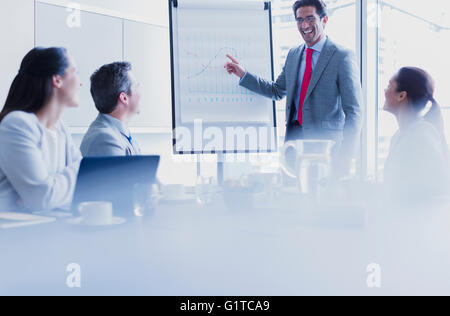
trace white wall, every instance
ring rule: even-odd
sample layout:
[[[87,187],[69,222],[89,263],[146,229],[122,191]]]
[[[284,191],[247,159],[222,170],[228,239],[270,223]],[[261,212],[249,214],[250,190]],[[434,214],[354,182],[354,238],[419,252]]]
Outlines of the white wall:
[[[0,59],[0,106],[2,109],[12,81],[20,68],[20,63],[25,54],[34,47],[34,0],[0,0],[0,28],[1,32]]]
[[[102,12],[111,16],[115,16],[162,26],[168,26],[168,0],[78,0],[74,1],[60,0],[37,0],[41,2],[66,6],[70,3],[76,3],[80,5],[82,10],[92,11],[97,13]]]
[[[0,105],[3,106],[10,85],[20,66],[20,63],[25,54],[34,47],[34,0],[0,0],[0,26],[2,43],[0,46]],[[129,19],[168,27],[168,2],[165,0],[79,0],[75,1],[59,0],[37,0],[40,2],[62,5],[66,5],[72,2],[79,3],[83,9],[91,11],[107,13],[113,16],[118,16]]]
[[[135,133],[137,128],[142,132],[155,132],[155,129],[170,133],[172,124],[170,88],[171,84],[170,69],[170,56],[169,33],[168,27],[142,22],[131,21],[120,17],[99,13],[100,9],[90,8],[98,13],[80,7],[81,11],[79,15],[79,27],[72,27],[67,18],[74,14],[62,6],[48,3],[36,2],[35,33],[36,45],[45,47],[56,46],[66,47],[75,60],[80,74],[80,78],[84,85],[81,91],[79,108],[66,110],[63,116],[64,123],[70,127],[71,131],[84,132],[97,115],[89,89],[91,74],[102,65],[107,63],[124,60],[130,61],[133,66],[133,70],[142,90],[141,111],[129,124]]]

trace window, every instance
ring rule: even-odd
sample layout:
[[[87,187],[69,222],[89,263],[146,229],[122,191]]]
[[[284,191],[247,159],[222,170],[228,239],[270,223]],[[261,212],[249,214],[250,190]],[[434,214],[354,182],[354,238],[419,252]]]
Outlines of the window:
[[[450,2],[446,0],[414,1],[405,0],[378,0],[378,24],[377,49],[378,59],[376,76],[370,78],[368,83],[370,88],[376,87],[378,116],[378,134],[376,147],[378,176],[381,180],[385,161],[389,151],[390,139],[398,128],[397,123],[392,115],[383,111],[384,101],[384,91],[391,77],[403,66],[414,66],[422,68],[429,72],[435,81],[435,98],[441,104],[447,129],[447,138],[450,134],[448,127],[450,123],[450,90],[448,86],[448,72],[450,65],[447,46],[450,41]]]

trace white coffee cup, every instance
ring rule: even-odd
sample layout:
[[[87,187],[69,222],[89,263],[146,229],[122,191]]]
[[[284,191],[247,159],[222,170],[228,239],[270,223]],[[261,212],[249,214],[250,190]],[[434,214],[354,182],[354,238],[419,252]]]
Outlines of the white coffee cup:
[[[184,198],[185,196],[185,189],[184,185],[175,184],[165,185],[163,192],[164,198],[167,200],[179,200]]]
[[[86,202],[79,205],[79,211],[83,219],[82,223],[91,226],[95,226],[112,225],[113,221],[113,207],[112,203],[108,202]]]

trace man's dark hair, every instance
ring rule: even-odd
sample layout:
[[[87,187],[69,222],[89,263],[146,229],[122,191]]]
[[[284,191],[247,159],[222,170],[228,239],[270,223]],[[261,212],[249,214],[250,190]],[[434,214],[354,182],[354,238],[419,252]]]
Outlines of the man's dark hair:
[[[295,18],[297,18],[297,10],[302,7],[313,6],[316,8],[317,13],[320,17],[321,19],[328,15],[327,8],[327,6],[323,0],[299,0],[294,3],[293,7]]]
[[[121,93],[124,92],[130,95],[131,93],[131,87],[132,83],[128,73],[133,68],[129,62],[116,62],[100,67],[91,77],[91,93],[96,107],[99,112],[103,114],[110,114],[115,110],[118,102],[118,98]]]

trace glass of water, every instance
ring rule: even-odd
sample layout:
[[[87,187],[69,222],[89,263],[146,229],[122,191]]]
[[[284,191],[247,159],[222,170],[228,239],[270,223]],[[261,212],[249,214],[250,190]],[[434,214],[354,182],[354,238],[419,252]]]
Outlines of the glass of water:
[[[217,189],[217,183],[214,177],[212,177],[208,178],[199,176],[198,178],[197,176],[196,187],[196,200],[198,204],[205,205],[212,203],[214,199]]]
[[[160,195],[159,188],[157,184],[151,184],[139,183],[134,185],[133,195],[133,199],[134,213],[136,217],[153,216],[157,208]]]

